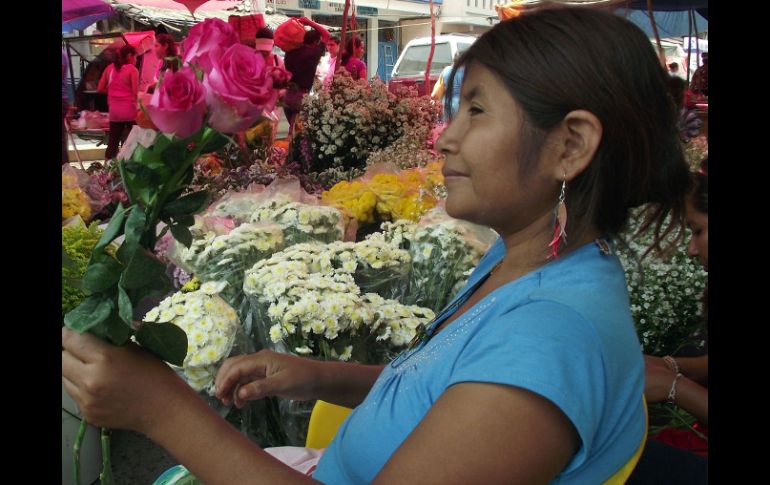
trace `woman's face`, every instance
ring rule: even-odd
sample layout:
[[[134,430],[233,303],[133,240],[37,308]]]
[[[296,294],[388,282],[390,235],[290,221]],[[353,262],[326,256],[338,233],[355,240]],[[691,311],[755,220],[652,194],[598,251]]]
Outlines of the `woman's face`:
[[[364,55],[365,47],[363,41],[360,45],[354,47],[354,51],[355,57],[360,58]]]
[[[699,261],[703,267],[705,271],[708,271],[708,215],[701,212],[696,209],[692,200],[692,196],[688,196],[686,203],[686,218],[687,224],[692,232],[692,237],[688,246],[688,254],[693,257],[698,257]]]
[[[462,87],[459,111],[437,141],[437,147],[447,156],[443,171],[447,190],[446,211],[450,216],[489,226],[501,232],[513,234],[551,213],[557,202],[560,185],[558,162],[547,140],[536,163],[523,179],[519,172],[521,143],[522,139],[523,113],[501,80],[489,69],[477,62],[468,66]]]
[[[163,44],[156,41],[154,45],[154,52],[155,56],[159,59],[163,59],[166,55],[166,46]]]

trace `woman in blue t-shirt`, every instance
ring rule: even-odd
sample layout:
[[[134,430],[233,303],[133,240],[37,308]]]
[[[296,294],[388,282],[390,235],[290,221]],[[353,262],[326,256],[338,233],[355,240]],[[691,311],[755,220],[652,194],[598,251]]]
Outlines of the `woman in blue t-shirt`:
[[[103,426],[138,430],[166,448],[205,483],[444,483],[602,483],[618,471],[638,451],[645,435],[643,359],[630,314],[625,278],[610,239],[624,228],[630,208],[651,202],[650,225],[672,216],[672,225],[656,225],[659,239],[681,225],[689,174],[677,136],[675,110],[666,88],[666,74],[645,34],[630,22],[606,12],[584,9],[543,9],[500,23],[478,39],[457,63],[465,69],[459,110],[436,144],[445,156],[446,211],[452,216],[492,227],[501,235],[460,292],[414,344],[387,366],[319,362],[266,351],[225,361],[216,379],[217,396],[240,407],[245,401],[275,395],[295,399],[319,399],[354,408],[315,467],[292,468],[250,442],[218,416],[164,364],[133,345],[115,348],[92,336],[63,331],[63,383],[90,422]]]

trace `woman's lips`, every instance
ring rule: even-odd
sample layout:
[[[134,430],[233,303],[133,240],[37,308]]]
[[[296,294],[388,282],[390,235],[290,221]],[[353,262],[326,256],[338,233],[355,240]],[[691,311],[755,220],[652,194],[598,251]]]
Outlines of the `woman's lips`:
[[[459,178],[468,177],[468,176],[469,175],[449,169],[445,168],[442,172],[443,175],[445,179]]]

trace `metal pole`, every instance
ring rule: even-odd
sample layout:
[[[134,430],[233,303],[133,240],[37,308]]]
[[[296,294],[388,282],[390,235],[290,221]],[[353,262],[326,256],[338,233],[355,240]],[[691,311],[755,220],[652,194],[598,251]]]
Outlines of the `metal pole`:
[[[430,0],[429,5],[431,21],[431,41],[429,55],[427,61],[425,73],[424,77],[425,95],[430,95],[431,87],[429,83],[432,60],[434,55],[435,47],[435,17],[433,0]]]
[[[653,11],[652,4],[652,0],[647,0],[648,13],[650,18],[658,49],[659,59],[664,68],[666,68],[666,60],[664,51],[661,44],[660,38],[655,21]]]

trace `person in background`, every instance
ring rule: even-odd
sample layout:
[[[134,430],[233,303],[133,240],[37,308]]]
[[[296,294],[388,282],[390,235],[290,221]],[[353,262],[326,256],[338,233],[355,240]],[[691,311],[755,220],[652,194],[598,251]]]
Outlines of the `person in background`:
[[[136,60],[136,50],[133,46],[125,45],[120,50],[117,60],[106,68],[99,82],[98,91],[107,93],[109,110],[110,130],[108,144],[105,154],[105,160],[113,159],[117,155],[120,145],[125,141],[131,128],[135,123],[138,107],[138,71],[134,64]]]
[[[69,101],[69,93],[67,85],[67,79],[69,68],[69,59],[63,47],[62,50],[62,159],[61,164],[64,165],[69,163],[68,151],[67,132],[65,124],[65,120],[70,108]]]
[[[649,485],[664,483],[672,485],[707,484],[708,470],[708,353],[695,357],[674,357],[669,355],[662,357],[645,355],[645,395],[648,403],[667,402],[687,411],[698,420],[691,430],[668,428],[649,438],[639,462],[629,481],[629,485]],[[708,271],[708,158],[701,161],[701,170],[692,175],[692,188],[686,199],[686,221],[692,233],[687,254],[698,259],[704,270]],[[708,351],[708,285],[703,296],[704,313],[703,318],[706,335],[706,351]]]
[[[152,93],[160,77],[161,73],[170,68],[175,71],[179,68],[178,52],[176,43],[170,34],[157,34],[155,40],[154,48],[153,50],[154,54],[159,61],[155,70],[153,83],[148,87],[147,92]]]
[[[365,48],[364,43],[362,39],[356,35],[355,35],[346,42],[346,48],[341,57],[341,65],[349,71],[353,79],[358,80],[366,80],[366,64],[360,59],[364,56]]]
[[[327,51],[321,59],[316,72],[316,78],[322,82],[325,86],[329,86],[333,78],[336,65],[336,61],[338,56],[340,40],[335,36],[331,36],[326,43],[326,47]]]
[[[255,49],[256,51],[262,54],[268,66],[272,66],[284,68],[284,60],[277,54],[273,53],[274,41],[274,35],[272,30],[267,27],[262,27],[256,32]]]
[[[668,63],[669,73],[672,77],[673,76],[683,79],[686,79],[686,75],[684,73],[680,68],[679,64],[677,62],[673,62],[669,64]]]
[[[286,69],[292,74],[284,100],[284,111],[289,124],[289,138],[293,133],[294,124],[296,115],[301,111],[302,100],[304,96],[310,92],[313,84],[318,63],[324,53],[325,45],[329,38],[329,33],[325,28],[309,19],[303,17],[298,19],[302,24],[309,26],[313,29],[306,32],[302,46],[286,53],[284,60]]]
[[[461,53],[457,52],[453,60],[453,64],[445,67],[442,71],[435,85],[431,94],[431,98],[440,102],[444,108],[444,120],[449,121],[454,114],[459,110],[460,94],[464,72],[464,66],[458,68],[456,73],[452,76],[452,72]],[[448,105],[446,101],[445,96],[447,89],[445,87],[452,83],[452,97]]]
[[[695,70],[690,86],[691,91],[697,94],[701,94],[707,97],[708,95],[708,52],[701,53],[702,65]]]

